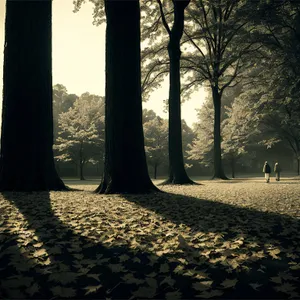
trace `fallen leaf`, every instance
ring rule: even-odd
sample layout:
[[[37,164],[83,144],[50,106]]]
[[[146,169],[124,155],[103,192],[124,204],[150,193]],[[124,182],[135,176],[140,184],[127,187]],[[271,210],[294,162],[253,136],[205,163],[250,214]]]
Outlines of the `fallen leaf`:
[[[162,273],[166,273],[169,272],[170,269],[168,264],[166,263],[162,264],[160,266],[160,271],[158,272]]]
[[[282,278],[280,277],[270,277],[270,281],[274,282],[275,283],[281,284],[282,282]]]
[[[100,285],[94,286],[88,286],[83,289],[86,290],[85,295],[91,294],[96,292],[102,287],[101,283]]]
[[[223,286],[225,287],[223,288],[230,288],[235,286],[238,281],[237,279],[226,279],[220,284]]]
[[[171,286],[175,286],[174,285],[176,281],[169,276],[167,277],[163,278],[165,279],[160,283],[160,285],[167,284]]]
[[[255,283],[251,283],[249,284],[254,290],[258,291],[258,288],[262,286],[261,284]]]
[[[276,285],[275,290],[288,294],[291,292],[292,292],[296,289],[296,285],[295,287],[294,285],[287,282],[284,283],[279,286],[277,286]]]
[[[125,275],[121,278],[128,284],[135,284],[139,285],[144,283],[146,281],[144,280],[133,277],[135,276],[131,273],[129,273]]]
[[[202,282],[197,282],[192,284],[193,288],[198,291],[202,291],[206,290],[210,288],[213,282],[214,281],[200,281]]]

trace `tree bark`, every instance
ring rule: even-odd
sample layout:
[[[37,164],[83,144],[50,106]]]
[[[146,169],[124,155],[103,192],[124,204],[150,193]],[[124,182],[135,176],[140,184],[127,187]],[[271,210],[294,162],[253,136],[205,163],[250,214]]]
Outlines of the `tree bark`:
[[[184,25],[184,11],[190,1],[177,1],[173,0],[174,8],[174,21],[170,35],[170,40],[168,46],[168,52],[170,60],[170,70],[169,74],[170,78],[169,97],[169,178],[162,184],[195,184],[188,176],[184,167],[182,140],[181,110],[180,65],[181,52],[180,49],[180,41],[183,33]]]
[[[52,10],[52,0],[36,1],[21,1],[7,1],[6,6],[5,37],[4,60],[2,130],[0,164],[0,191],[28,191],[51,190],[62,190],[67,189],[57,173],[55,167],[52,148],[53,144],[52,82],[52,30],[51,26]]]
[[[214,173],[213,178],[217,179],[228,179],[225,174],[223,168],[221,153],[221,96],[216,85],[212,87],[212,91],[214,107]]]
[[[140,9],[138,0],[122,1],[105,0],[105,9],[107,21],[106,34],[106,68],[105,123],[105,154],[104,173],[102,181],[96,192],[108,194],[117,193],[148,193],[154,191],[159,191],[154,185],[150,179],[148,172],[144,147],[144,137],[142,123],[142,115],[140,49]]]

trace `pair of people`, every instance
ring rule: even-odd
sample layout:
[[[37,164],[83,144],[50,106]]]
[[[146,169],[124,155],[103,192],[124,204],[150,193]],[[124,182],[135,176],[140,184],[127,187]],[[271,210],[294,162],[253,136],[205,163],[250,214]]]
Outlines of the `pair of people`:
[[[267,161],[266,160],[263,168],[263,172],[265,173],[265,178],[267,183],[271,182],[270,181],[270,178],[271,168]],[[280,175],[281,169],[277,161],[274,166],[274,171],[276,175],[276,181],[280,181]]]

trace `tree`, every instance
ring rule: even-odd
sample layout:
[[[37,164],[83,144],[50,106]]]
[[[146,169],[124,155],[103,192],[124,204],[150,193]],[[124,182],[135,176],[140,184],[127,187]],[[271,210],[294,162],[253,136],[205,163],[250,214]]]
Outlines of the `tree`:
[[[162,164],[167,161],[168,147],[168,121],[156,116],[155,118],[144,123],[145,142],[145,146],[147,157],[148,164],[152,166],[154,171],[154,179],[158,178],[157,177],[157,173],[158,167]]]
[[[300,7],[299,3],[292,1],[269,1],[263,3],[258,11],[257,11],[260,25],[259,30],[259,34],[263,47],[263,58],[261,61],[260,66],[255,68],[255,76],[259,79],[245,89],[243,97],[247,97],[249,101],[256,102],[256,108],[260,113],[260,121],[259,126],[264,134],[261,139],[261,143],[269,147],[283,140],[293,152],[297,162],[297,171],[298,175],[300,171],[300,141],[299,130],[300,126],[299,122],[300,114],[299,95],[300,72],[296,66],[300,63],[299,49],[300,51]]]
[[[260,133],[257,128],[259,119],[259,116],[255,109],[249,105],[246,105],[245,101],[241,98],[235,98],[234,102],[233,102],[231,107],[226,107],[226,114],[227,116],[222,123],[223,130],[222,131],[222,139],[223,157],[228,159],[230,163],[231,169],[232,178],[235,178],[235,170],[236,164],[241,158],[246,157],[248,153],[247,149],[254,141]],[[251,153],[248,154],[251,156]]]
[[[155,119],[157,117],[156,113],[152,110],[143,109],[143,124],[145,124],[145,123]]]
[[[52,147],[53,143],[52,85],[51,28],[52,4],[51,0],[43,1],[6,1],[5,37],[3,89],[3,104],[0,170],[0,190],[5,191],[9,190],[20,191],[55,190],[67,189],[55,170]]]
[[[105,0],[105,11],[107,23],[106,32],[106,81],[105,104],[105,152],[104,175],[101,183],[95,192],[104,193],[147,193],[153,191],[158,191],[149,178],[146,161],[142,123],[141,75],[140,62],[140,13],[138,0],[126,1],[119,1]]]
[[[166,20],[162,6],[162,1],[157,0],[160,8],[162,21],[169,36],[169,40],[167,48],[170,62],[169,76],[170,80],[168,105],[169,109],[169,177],[163,184],[192,184],[194,183],[188,176],[185,170],[184,165],[182,141],[181,107],[180,90],[180,58],[181,56],[180,43],[184,28],[184,12],[191,0],[179,1],[173,0],[174,14],[174,20],[171,30]]]
[[[194,78],[191,84],[206,81],[211,89],[214,107],[214,178],[227,179],[222,167],[221,134],[221,102],[223,93],[226,88],[236,84],[235,80],[241,69],[246,67],[247,63],[245,56],[256,51],[259,48],[251,38],[251,32],[250,19],[245,12],[251,12],[251,8],[248,1],[219,1],[197,0],[190,5],[187,10],[189,18],[187,23],[190,24],[184,31],[187,40],[193,48],[183,56],[184,67],[191,70]]]
[[[237,162],[243,158],[244,158],[244,162],[252,157],[254,153],[248,152],[249,146],[256,142],[257,137],[260,133],[257,128],[259,116],[255,109],[248,103],[242,97],[237,97],[232,100],[230,106],[225,106],[223,119],[221,123],[222,141],[222,157],[230,162],[232,177],[233,179],[235,176],[235,167]],[[212,167],[214,156],[213,150],[214,146],[214,108],[212,103],[209,98],[208,98],[202,107],[199,109],[198,114],[199,123],[196,124],[195,130],[197,137],[190,146],[189,155],[189,159],[197,161],[207,167]]]
[[[198,111],[197,115],[199,122],[195,125],[194,130],[196,137],[193,141],[189,146],[188,155],[189,153],[189,159],[198,162],[206,167],[210,167],[213,166],[213,140],[214,134],[213,130],[214,112],[212,102],[207,100],[203,105]]]
[[[57,84],[53,86],[53,114],[54,134],[54,139],[55,141],[58,135],[58,123],[59,115],[64,112],[67,112],[73,105],[76,99],[78,99],[78,96],[74,94],[68,94],[67,89],[64,85],[60,84]]]
[[[85,165],[88,163],[97,163],[102,159],[104,152],[104,98],[86,93],[76,100],[72,108],[71,108],[66,112],[61,114],[59,118],[59,135],[56,141],[56,148],[60,154],[56,156],[57,159],[63,161],[70,161],[79,167],[79,174],[80,180],[84,180],[83,170]]]

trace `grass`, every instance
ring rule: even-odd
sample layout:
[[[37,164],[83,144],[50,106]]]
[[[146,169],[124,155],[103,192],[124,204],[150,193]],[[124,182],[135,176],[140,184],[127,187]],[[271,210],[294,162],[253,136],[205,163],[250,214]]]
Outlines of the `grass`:
[[[282,181],[266,184],[262,178],[245,178],[228,181],[200,181],[201,186],[168,186],[162,187],[166,193],[150,195],[96,195],[91,193],[100,182],[94,180],[81,182],[66,180],[66,184],[85,191],[38,193],[3,193],[0,197],[0,271],[2,275],[0,290],[0,298],[59,298],[136,299],[145,298],[170,299],[215,298],[229,299],[236,298],[278,298],[300,298],[300,281],[298,275],[300,268],[300,181],[284,177]]]

